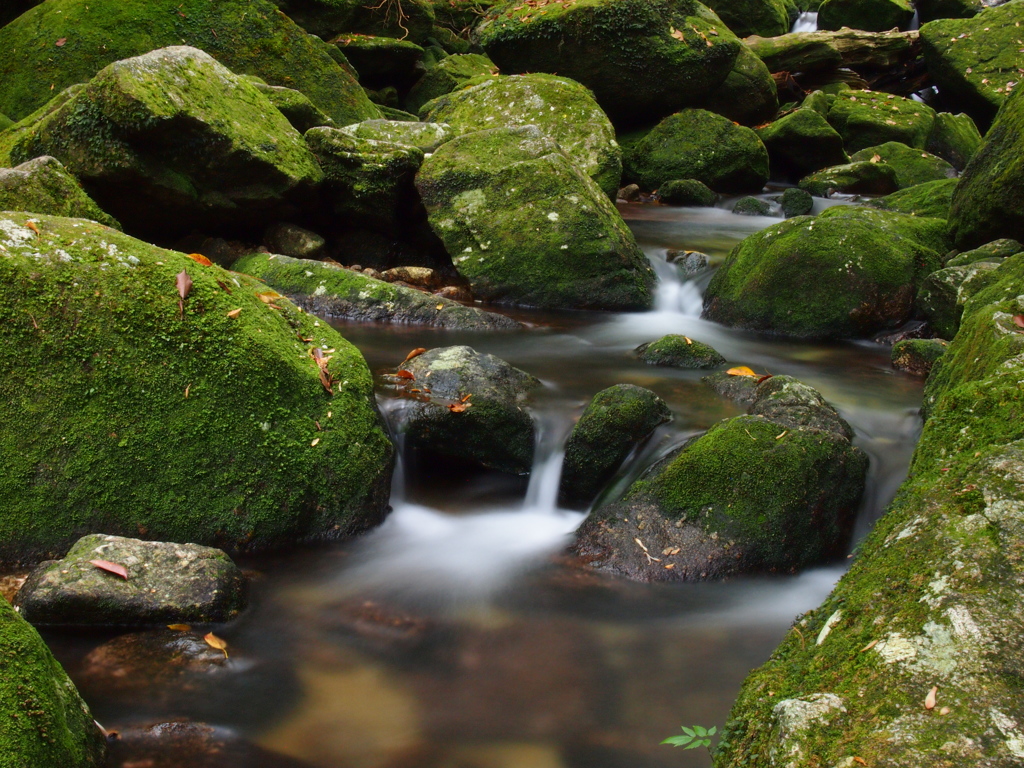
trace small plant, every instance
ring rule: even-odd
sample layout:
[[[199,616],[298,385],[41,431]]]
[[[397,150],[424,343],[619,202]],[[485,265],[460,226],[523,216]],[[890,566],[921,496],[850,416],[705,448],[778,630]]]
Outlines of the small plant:
[[[711,753],[711,738],[716,734],[717,728],[713,726],[709,729],[696,725],[691,728],[684,726],[681,727],[683,734],[670,737],[660,743],[667,744],[678,747],[681,746],[687,749],[692,749],[702,747],[708,748],[709,755]]]

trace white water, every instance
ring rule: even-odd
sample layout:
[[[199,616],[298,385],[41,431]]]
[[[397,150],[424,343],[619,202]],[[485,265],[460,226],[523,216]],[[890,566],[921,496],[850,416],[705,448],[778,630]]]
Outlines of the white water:
[[[801,12],[791,29],[791,33],[804,32],[813,32],[817,31],[817,12]]]

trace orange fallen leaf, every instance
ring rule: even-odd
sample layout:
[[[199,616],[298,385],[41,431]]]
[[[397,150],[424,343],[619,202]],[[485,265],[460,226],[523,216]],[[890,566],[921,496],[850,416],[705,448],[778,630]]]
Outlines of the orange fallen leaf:
[[[926,710],[930,710],[934,709],[936,702],[936,697],[938,689],[938,686],[933,686],[927,695],[924,702],[924,706]]]
[[[216,280],[217,285],[226,292],[230,295],[232,292],[231,288],[227,284],[220,280]]]
[[[185,624],[171,624],[166,627],[173,631],[191,631],[191,625]]]
[[[203,640],[210,646],[215,649],[220,650],[224,653],[225,658],[228,658],[227,646],[227,642],[217,636],[212,632],[205,634]]]
[[[55,43],[56,48],[57,47],[62,47],[66,44],[67,40],[66,38],[59,38]]]
[[[874,639],[862,648],[860,652],[865,652],[869,650],[875,646],[879,642],[878,639]]]
[[[441,310],[444,308],[444,304],[442,303],[440,303],[436,305],[436,310],[440,311]]]
[[[727,375],[749,377],[756,378],[757,374],[750,368],[746,366],[740,366],[731,368],[726,371]]]
[[[238,318],[241,312],[241,308],[237,308],[227,312],[227,317],[234,319]]]
[[[41,233],[35,222],[31,220],[26,221],[26,225],[29,229],[35,233],[37,237],[41,237]]]
[[[464,403],[468,401],[473,395],[472,396],[472,393],[466,395],[461,398],[460,402]]]
[[[461,413],[466,411],[469,407],[473,407],[471,403],[460,402],[454,403],[448,405],[449,410],[454,413]]]
[[[99,569],[121,577],[126,580],[128,580],[128,573],[125,566],[104,560],[97,559],[95,560],[89,560],[90,564]]]
[[[694,343],[693,342],[689,337],[685,336],[683,337],[687,344],[687,345],[691,345]]]
[[[398,370],[394,375],[398,378],[411,380],[415,380],[415,375],[411,372],[407,370]]]
[[[311,443],[311,447],[315,447],[320,441],[320,438],[315,438]]]
[[[409,352],[409,353],[402,362],[404,363],[426,352],[425,348],[419,347],[421,348],[416,348]]]
[[[213,263],[210,259],[203,255],[198,253],[191,253],[187,254],[188,258],[189,258],[203,266],[213,266]]]
[[[283,297],[275,291],[264,291],[255,295],[265,304],[272,305],[275,300]]]
[[[1019,327],[1024,328],[1024,315],[1017,315],[1012,318],[1014,323]]]
[[[854,756],[853,758],[854,762],[855,762],[860,765],[867,766],[867,762],[862,758],[858,756]]]

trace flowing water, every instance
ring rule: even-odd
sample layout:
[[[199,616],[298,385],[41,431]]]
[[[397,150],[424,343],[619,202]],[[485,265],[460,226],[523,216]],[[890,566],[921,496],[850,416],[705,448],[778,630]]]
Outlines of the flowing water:
[[[794,33],[799,32],[813,32],[817,31],[817,12],[806,12],[801,12],[791,28],[790,32]]]
[[[626,382],[652,388],[669,404],[674,416],[629,462],[609,494],[619,491],[653,458],[737,410],[700,383],[700,372],[648,367],[638,363],[631,350],[666,333],[682,333],[713,345],[731,362],[774,374],[791,374],[818,388],[856,428],[857,442],[871,457],[870,477],[855,536],[862,537],[902,479],[919,429],[920,382],[891,370],[886,349],[870,343],[795,343],[723,328],[700,319],[701,290],[733,244],[777,219],[742,217],[723,210],[629,205],[621,209],[661,279],[654,312],[626,314],[515,312],[531,326],[522,332],[487,335],[337,323],[377,370],[396,367],[410,349],[463,343],[494,354],[538,376],[545,384],[532,407],[539,427],[536,465],[529,481],[409,460],[396,473],[390,517],[373,533],[344,545],[254,560],[253,605],[240,621],[216,631],[228,641],[232,656],[211,674],[208,665],[170,675],[117,669],[83,681],[84,660],[110,637],[47,636],[106,726],[187,716],[229,727],[267,749],[321,768],[672,768],[709,765],[708,754],[658,745],[683,724],[722,725],[745,674],[766,659],[798,614],[820,603],[845,568],[841,561],[794,576],[745,578],[718,584],[641,585],[602,578],[573,568],[558,557],[584,514],[556,508],[555,499],[564,439],[589,398],[609,385]],[[698,250],[711,256],[711,268],[684,281],[664,256],[667,248]],[[397,404],[381,397],[382,412],[390,419]],[[229,765],[270,766],[266,759]]]

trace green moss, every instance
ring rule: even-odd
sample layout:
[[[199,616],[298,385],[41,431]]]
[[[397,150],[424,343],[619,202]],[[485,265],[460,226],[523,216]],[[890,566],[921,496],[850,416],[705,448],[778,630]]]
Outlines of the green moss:
[[[934,364],[948,350],[948,342],[941,339],[909,339],[896,342],[891,351],[891,360],[894,367],[916,375],[927,376]]]
[[[867,205],[885,210],[923,217],[942,219],[948,218],[952,197],[958,183],[957,178],[933,181],[903,189],[883,197],[869,201]]]
[[[639,346],[636,351],[640,360],[650,365],[702,369],[713,368],[724,364],[726,359],[709,345],[678,334],[670,334],[650,343]]]
[[[405,105],[410,112],[417,113],[428,102],[455,90],[474,78],[491,74],[497,74],[497,67],[489,58],[480,54],[463,54],[449,56],[427,71],[412,88],[406,98]]]
[[[889,142],[878,146],[866,148],[851,155],[851,162],[872,161],[883,163],[893,169],[899,189],[904,189],[929,182],[956,177],[956,172],[952,165],[942,159],[920,149],[913,149],[899,142]],[[873,160],[877,157],[878,161]]]
[[[920,103],[891,94],[860,90],[843,92],[835,96],[828,111],[827,120],[843,138],[847,152],[855,152],[870,146],[880,145],[892,141],[900,142],[914,148],[924,148],[933,127],[936,113],[932,108]]]
[[[740,199],[733,206],[732,212],[737,215],[760,216],[768,216],[772,215],[772,209],[770,203],[757,197],[748,196]]]
[[[47,214],[91,219],[107,226],[120,229],[118,222],[100,209],[88,196],[74,177],[53,157],[45,157],[30,161],[10,170],[0,169],[0,210],[37,212]]]
[[[317,107],[301,92],[293,89],[257,83],[253,83],[256,87],[270,102],[277,110],[281,112],[296,130],[303,133],[314,127],[326,126],[334,127],[334,120]]]
[[[826,168],[806,176],[800,181],[799,187],[815,196],[828,197],[835,192],[848,194],[885,195],[898,190],[897,171],[886,163],[863,161],[858,161]]]
[[[783,214],[786,218],[790,218],[794,216],[807,215],[812,212],[814,204],[813,197],[807,191],[796,188],[790,188],[785,190],[781,196],[780,202]]]
[[[908,0],[823,0],[819,7],[818,28],[824,30],[838,30],[843,27],[874,32],[881,32],[895,28],[906,28],[914,14],[914,8]]]
[[[703,183],[695,179],[676,179],[663,182],[658,189],[659,199],[664,203],[669,205],[707,207],[713,206],[717,200],[717,195]]]
[[[849,161],[843,146],[843,139],[816,110],[802,107],[756,131],[768,151],[772,176],[798,180],[807,174],[830,166],[841,165]]]
[[[0,488],[7,510],[0,523],[0,561],[33,561],[64,549],[85,532],[94,531],[251,549],[352,533],[379,521],[385,505],[392,449],[375,409],[369,372],[359,353],[332,329],[277,298],[276,310],[256,296],[267,291],[260,283],[152,246],[87,221],[36,216],[39,237],[25,226],[25,215],[6,214],[0,226],[5,248],[0,265],[5,320],[0,325],[0,389],[4,410],[0,424]],[[306,338],[328,352],[333,396],[326,394]],[[185,270],[194,283],[180,318],[175,276]]]
[[[0,111],[18,120],[44,104],[53,94],[75,83],[85,82],[109,63],[167,46],[186,44],[205,50],[236,73],[258,75],[270,84],[298,89],[340,125],[380,116],[355,82],[328,54],[326,44],[306,34],[267,0],[127,0],[115,3],[98,3],[91,0],[55,0],[38,6],[0,30],[0,49],[8,52],[0,63],[0,80],[6,84],[0,95]],[[55,48],[55,41],[64,37],[68,42]]]
[[[988,277],[985,273],[994,270],[997,265],[989,262],[979,262],[967,265],[948,267],[936,271],[926,277],[922,282],[915,304],[918,314],[928,321],[936,333],[943,338],[952,339],[955,335],[960,322],[964,304],[971,288],[977,290]]]
[[[791,25],[787,5],[781,0],[711,0],[707,4],[726,24],[733,33],[742,38],[752,35],[772,37],[788,33]]]
[[[982,137],[975,123],[968,115],[961,113],[956,115],[946,112],[938,112],[926,145],[927,151],[946,160],[958,171],[963,171],[981,144]]]
[[[433,5],[427,0],[407,0],[368,4],[361,0],[273,0],[276,4],[302,27],[311,33],[325,39],[344,33],[379,36],[410,40],[415,43],[424,43],[430,36],[435,20]]]
[[[773,119],[779,110],[778,91],[768,67],[744,45],[736,57],[733,68],[722,83],[704,100],[702,106],[710,111],[720,114],[742,125],[753,126],[762,124]]]

